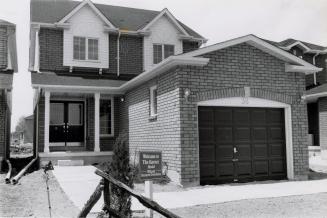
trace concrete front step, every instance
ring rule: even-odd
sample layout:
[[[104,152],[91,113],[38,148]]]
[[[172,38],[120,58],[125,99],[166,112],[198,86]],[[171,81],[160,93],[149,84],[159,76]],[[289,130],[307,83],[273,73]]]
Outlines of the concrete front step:
[[[108,151],[110,152],[57,152],[43,153],[39,153],[40,163],[41,166],[43,166],[50,161],[51,161],[53,165],[58,166],[74,166],[93,165],[98,164],[106,162],[113,160],[112,159],[113,152]]]

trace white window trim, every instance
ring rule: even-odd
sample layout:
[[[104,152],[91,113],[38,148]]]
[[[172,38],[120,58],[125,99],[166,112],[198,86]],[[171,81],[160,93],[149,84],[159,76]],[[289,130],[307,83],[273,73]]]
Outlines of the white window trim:
[[[168,58],[169,57],[165,58],[165,51],[164,47],[165,45],[169,45],[174,47],[174,56],[175,54],[176,46],[173,44],[156,43],[155,44],[154,42],[152,46],[153,52],[153,54],[152,61],[154,65],[161,63],[162,61]],[[155,64],[154,61],[154,48],[153,50],[154,45],[159,45],[161,46],[162,60],[159,62]]]
[[[114,110],[115,112],[114,103],[114,98],[111,96],[100,96],[100,108],[101,106],[101,100],[110,100],[111,102],[111,134],[102,134],[100,133],[100,136],[101,137],[114,137],[114,128],[115,130],[114,121]],[[100,121],[99,132],[100,132],[101,132],[101,123]],[[100,120],[100,111],[99,113],[99,122]]]
[[[100,61],[100,42],[99,38],[93,37],[80,36],[74,35],[73,38],[73,61],[84,62],[92,62],[99,63]],[[84,38],[85,38],[85,58],[84,60],[80,59],[75,59],[74,56],[74,39],[75,37]],[[97,40],[98,42],[98,59],[94,60],[96,59],[89,59],[88,56],[89,55],[88,52],[88,40],[90,39]]]
[[[158,91],[157,94],[157,113],[154,113],[154,90],[157,90],[157,85],[153,86],[151,86],[150,89],[150,118],[156,118],[158,114]]]

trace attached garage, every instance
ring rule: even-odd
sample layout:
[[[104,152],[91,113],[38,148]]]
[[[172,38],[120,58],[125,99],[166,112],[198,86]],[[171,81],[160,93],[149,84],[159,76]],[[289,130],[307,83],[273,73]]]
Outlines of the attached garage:
[[[199,135],[200,179],[200,184],[214,184],[230,182],[242,182],[264,180],[274,179],[275,180],[287,178],[286,147],[284,108],[278,108],[237,107],[205,106],[200,106],[198,109],[199,117]]]

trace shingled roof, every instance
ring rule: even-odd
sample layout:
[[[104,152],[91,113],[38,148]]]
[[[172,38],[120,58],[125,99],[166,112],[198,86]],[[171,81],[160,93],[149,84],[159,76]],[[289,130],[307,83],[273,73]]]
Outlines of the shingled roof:
[[[133,31],[136,31],[140,29],[145,26],[157,16],[161,12],[159,11],[148,10],[116,6],[102,4],[98,4],[94,3],[97,9],[113,24],[118,28],[121,29]],[[56,1],[52,0],[31,0],[31,22],[48,23],[54,23],[59,21],[67,15],[71,11],[82,2],[77,1],[65,0]],[[203,38],[202,36],[184,24],[178,21],[187,32],[190,35],[196,38]]]
[[[300,42],[302,43],[309,48],[313,50],[323,50],[327,49],[327,47],[325,47],[318,45],[306,42],[303,41],[290,38],[285,40],[284,40],[278,43],[281,47],[282,46],[286,47],[295,43],[296,42]]]

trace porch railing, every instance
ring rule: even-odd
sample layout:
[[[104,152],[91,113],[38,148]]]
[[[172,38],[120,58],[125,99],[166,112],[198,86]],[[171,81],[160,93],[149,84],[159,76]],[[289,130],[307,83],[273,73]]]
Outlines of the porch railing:
[[[103,191],[104,197],[104,207],[109,213],[110,217],[126,217],[119,212],[115,210],[110,207],[110,185],[116,186],[120,189],[126,191],[129,195],[134,197],[142,204],[146,207],[155,211],[168,218],[181,218],[158,204],[158,203],[137,193],[129,187],[123,183],[115,179],[110,175],[98,169],[94,173],[102,177],[101,181],[100,181],[95,190],[86,203],[84,207],[78,216],[79,217],[86,217],[97,202],[100,198]]]

